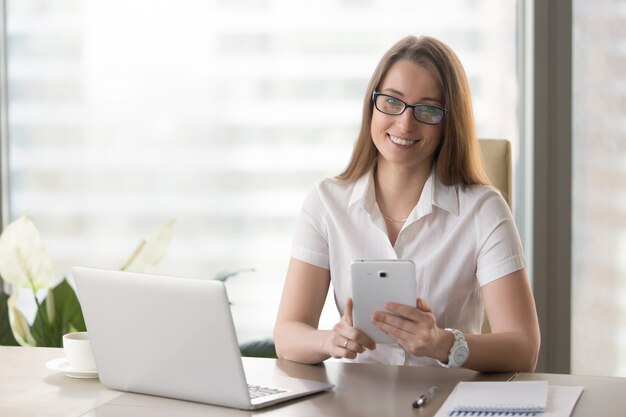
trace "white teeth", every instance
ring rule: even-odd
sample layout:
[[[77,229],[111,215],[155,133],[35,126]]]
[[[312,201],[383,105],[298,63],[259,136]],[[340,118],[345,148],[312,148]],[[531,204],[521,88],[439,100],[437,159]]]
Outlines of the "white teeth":
[[[401,145],[406,146],[415,144],[418,140],[409,140],[401,138],[391,135],[389,135],[390,140],[395,143]]]

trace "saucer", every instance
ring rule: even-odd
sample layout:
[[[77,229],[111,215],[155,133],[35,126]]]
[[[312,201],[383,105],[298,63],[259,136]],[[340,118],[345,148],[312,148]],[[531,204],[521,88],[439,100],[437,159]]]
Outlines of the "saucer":
[[[63,372],[66,376],[74,378],[98,378],[98,374],[97,370],[76,370],[72,368],[70,364],[65,357],[49,360],[45,365],[47,369],[54,371]]]

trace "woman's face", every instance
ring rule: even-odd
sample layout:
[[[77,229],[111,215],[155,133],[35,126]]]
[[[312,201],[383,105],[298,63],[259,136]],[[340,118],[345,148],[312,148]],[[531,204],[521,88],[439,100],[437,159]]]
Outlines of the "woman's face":
[[[437,125],[430,125],[417,121],[413,115],[412,109],[407,108],[401,115],[390,115],[382,113],[374,107],[372,116],[371,133],[375,145],[379,152],[379,164],[389,163],[401,165],[414,169],[421,167],[430,170],[434,153],[441,139],[443,122]],[[382,82],[378,88],[378,92],[398,98],[408,104],[424,104],[444,107],[442,94],[433,76],[423,67],[406,60],[399,60],[391,66]]]

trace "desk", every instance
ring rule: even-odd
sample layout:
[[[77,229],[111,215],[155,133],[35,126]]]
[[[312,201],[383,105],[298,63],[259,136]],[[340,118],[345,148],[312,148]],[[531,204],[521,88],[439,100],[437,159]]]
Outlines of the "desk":
[[[143,417],[179,416],[183,417],[210,416],[250,416],[262,413],[264,417],[284,416],[333,416],[342,417],[393,416],[430,417],[436,412],[458,381],[489,381],[546,379],[552,383],[564,385],[583,385],[585,389],[573,414],[575,417],[592,416],[624,416],[626,378],[596,377],[582,377],[546,374],[482,374],[464,369],[424,368],[328,362],[321,365],[309,366],[282,360],[244,358],[245,366],[261,372],[275,372],[279,374],[318,380],[327,380],[336,385],[334,390],[253,412],[217,407],[201,404],[110,390],[101,385],[97,379],[84,380],[68,378],[62,374],[47,370],[44,365],[49,360],[64,356],[61,348],[28,348],[0,346],[0,416],[69,416],[107,417],[120,416]],[[417,410],[410,408],[415,397],[433,384],[439,386],[439,392],[425,408]]]

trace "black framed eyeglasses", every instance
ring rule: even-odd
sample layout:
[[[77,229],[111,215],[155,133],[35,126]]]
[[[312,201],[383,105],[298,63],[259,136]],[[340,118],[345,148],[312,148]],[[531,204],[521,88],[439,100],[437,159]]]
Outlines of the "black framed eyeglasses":
[[[425,124],[434,125],[440,124],[443,120],[447,110],[437,106],[421,104],[411,105],[396,97],[374,91],[372,97],[376,109],[384,114],[393,115],[400,115],[408,108],[412,109],[413,115],[416,120]]]

